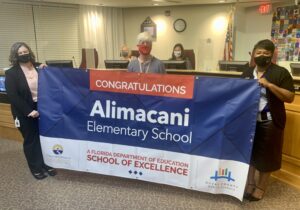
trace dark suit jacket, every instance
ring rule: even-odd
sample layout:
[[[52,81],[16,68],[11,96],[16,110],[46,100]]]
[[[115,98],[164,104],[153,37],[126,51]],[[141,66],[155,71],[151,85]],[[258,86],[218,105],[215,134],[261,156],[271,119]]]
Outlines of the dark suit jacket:
[[[272,63],[265,73],[264,76],[268,81],[276,85],[281,88],[283,88],[292,92],[294,92],[293,79],[287,69],[284,68]],[[268,90],[266,90],[268,103],[271,114],[274,124],[278,126],[279,128],[284,129],[286,120],[286,116],[284,102],[280,100],[277,96],[267,89]],[[246,69],[245,69],[242,74],[242,78],[251,79],[255,78],[254,77],[253,75],[254,67],[250,67]]]
[[[20,66],[18,66],[20,65],[14,66],[5,72],[5,77],[6,75],[5,82],[6,90],[8,98],[11,104],[11,108],[12,114],[15,120],[16,115],[18,118],[25,117],[34,110],[34,103],[32,97],[32,95],[25,76]]]

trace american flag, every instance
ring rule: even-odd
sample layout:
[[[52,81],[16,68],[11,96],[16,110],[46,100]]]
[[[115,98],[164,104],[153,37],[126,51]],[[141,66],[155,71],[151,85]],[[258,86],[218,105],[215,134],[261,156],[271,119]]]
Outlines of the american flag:
[[[233,59],[233,10],[231,10],[229,14],[227,30],[226,35],[224,50],[224,55],[223,60],[228,61],[232,61]]]

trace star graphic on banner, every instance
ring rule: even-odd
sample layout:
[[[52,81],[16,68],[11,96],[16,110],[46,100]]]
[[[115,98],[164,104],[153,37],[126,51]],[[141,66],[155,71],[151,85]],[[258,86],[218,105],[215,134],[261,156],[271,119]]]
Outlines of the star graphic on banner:
[[[134,170],[136,171],[129,170],[128,173],[130,174],[134,173],[133,174],[142,176],[143,174],[143,172],[139,171]]]

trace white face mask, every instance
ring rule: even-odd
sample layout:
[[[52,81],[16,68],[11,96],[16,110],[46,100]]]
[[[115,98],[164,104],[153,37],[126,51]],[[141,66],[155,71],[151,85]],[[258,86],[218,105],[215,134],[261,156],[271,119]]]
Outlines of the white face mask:
[[[174,56],[177,58],[181,56],[181,51],[174,51]]]

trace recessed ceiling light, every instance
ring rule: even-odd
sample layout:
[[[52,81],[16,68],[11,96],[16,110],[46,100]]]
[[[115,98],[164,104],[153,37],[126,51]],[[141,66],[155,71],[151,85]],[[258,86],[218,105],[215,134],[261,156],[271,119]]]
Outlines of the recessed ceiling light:
[[[225,0],[220,0],[217,2],[221,3],[225,3],[227,1]]]

